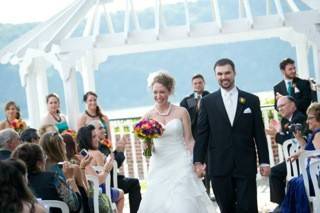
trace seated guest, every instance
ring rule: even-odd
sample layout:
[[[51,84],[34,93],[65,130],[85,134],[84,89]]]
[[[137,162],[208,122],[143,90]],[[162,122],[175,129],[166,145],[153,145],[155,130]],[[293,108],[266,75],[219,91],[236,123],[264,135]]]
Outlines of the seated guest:
[[[270,126],[270,128],[266,129],[266,133],[272,137],[278,144],[283,145],[284,141],[289,139],[294,138],[293,132],[290,130],[289,126],[293,124],[301,124],[304,130],[306,118],[305,114],[298,111],[296,106],[295,101],[291,96],[283,96],[279,98],[277,104],[277,108],[282,118],[281,121],[281,129],[277,130],[274,126]],[[270,193],[271,201],[276,203],[280,205],[284,198],[285,193],[287,170],[285,160],[277,165],[271,168],[271,171],[269,179],[270,189]]]
[[[83,100],[86,104],[86,108],[85,112],[80,118],[78,122],[78,129],[79,129],[84,126],[89,124],[91,120],[100,120],[103,124],[106,130],[108,130],[109,121],[108,117],[104,114],[103,113],[97,103],[97,100],[98,96],[94,92],[90,91],[83,96]],[[108,134],[110,135],[109,131]]]
[[[308,197],[305,190],[303,180],[304,182],[302,175],[297,177],[290,180],[288,184],[287,193],[281,206],[281,212],[286,213],[293,213],[291,212],[300,213],[310,213]],[[320,150],[320,103],[312,103],[307,110],[307,122],[308,126],[312,133],[308,137],[306,142],[300,132],[295,133],[295,137],[299,142],[302,148],[296,155],[292,156],[287,160],[297,160],[300,154],[305,150]],[[314,189],[311,183],[310,186],[310,195],[314,197]],[[307,168],[307,172],[310,180],[310,173]]]
[[[36,199],[30,190],[27,185],[26,178],[27,170],[25,165],[22,161],[9,160],[5,161],[0,161],[0,186],[1,184],[0,191],[0,206],[1,212],[7,212],[24,213],[28,212],[35,213],[45,213],[46,211],[44,207],[37,203]]]
[[[41,147],[37,144],[28,143],[24,143],[17,147],[15,151],[11,154],[13,159],[19,159],[25,162],[27,167],[28,173],[28,179],[29,185],[36,197],[45,200],[59,200],[65,202],[68,206],[71,212],[78,212],[81,207],[80,197],[78,189],[73,176],[72,168],[64,165],[66,179],[62,178],[54,172],[49,171],[45,171],[46,156]]]
[[[103,125],[100,121],[96,120],[89,123],[95,126],[95,130],[98,138],[100,142],[99,145],[99,150],[107,156],[111,153],[113,153],[114,157],[117,162],[118,167],[121,167],[122,164],[125,159],[124,151],[127,140],[125,137],[121,138],[117,143],[115,149],[116,150],[112,152],[112,145],[111,141],[107,138],[106,132]],[[140,184],[138,179],[134,178],[126,177],[122,175],[118,174],[117,177],[118,187],[124,191],[124,193],[129,193],[129,197],[130,211],[131,213],[135,213],[138,211],[141,199]]]
[[[62,134],[62,137],[65,144],[66,150],[66,156],[68,161],[73,163],[78,164],[80,163],[79,158],[80,157],[76,154],[79,153],[77,146],[73,138],[70,134]]]
[[[46,133],[49,132],[58,132],[58,130],[56,126],[52,124],[45,124],[47,125],[42,125],[39,129],[39,133],[40,137]]]
[[[25,129],[25,130],[21,132],[20,137],[21,141],[23,142],[34,143],[39,144],[39,140],[40,138],[38,134],[36,129],[32,128],[29,128]]]
[[[55,125],[60,133],[64,132],[63,131],[68,129],[68,126],[67,121],[65,116],[60,113],[60,100],[57,94],[53,93],[50,93],[46,98],[48,112],[46,116],[42,119],[41,125],[46,125],[48,124]]]
[[[12,101],[11,101],[7,103],[6,102],[5,109],[4,107],[5,111],[6,120],[0,122],[0,130],[7,128],[11,128],[18,132],[19,133],[27,127],[26,122],[21,119],[20,114],[20,110],[16,103]]]
[[[84,174],[85,176],[84,171],[81,171],[79,165],[73,164],[67,161],[66,152],[66,148],[61,135],[57,132],[48,132],[43,135],[40,139],[40,144],[42,147],[46,155],[47,155],[46,168],[48,171],[52,171],[57,173],[60,177],[65,179],[65,173],[62,168],[66,167],[70,167],[72,172],[72,176],[75,180],[77,185],[78,186],[86,190],[86,184],[84,178],[83,180]],[[62,164],[63,166],[60,165]]]
[[[77,141],[81,150],[84,149],[88,151],[89,155],[91,155],[93,159],[90,163],[91,167],[86,167],[86,173],[90,175],[94,175],[98,177],[100,185],[101,184],[105,183],[106,176],[108,175],[112,168],[113,164],[113,158],[106,158],[103,153],[98,150],[99,144],[97,136],[95,130],[94,126],[90,125],[89,126],[81,127],[78,132],[77,137]],[[116,203],[118,212],[121,213],[123,212],[124,204],[124,194],[122,190],[115,188],[111,188],[111,201]],[[103,168],[98,174],[92,169],[95,166],[99,166]],[[101,188],[104,189],[104,187]]]
[[[10,128],[5,128],[7,129],[0,130],[0,160],[2,160],[9,159],[10,157],[11,152],[20,144],[20,138],[17,132],[14,130]]]

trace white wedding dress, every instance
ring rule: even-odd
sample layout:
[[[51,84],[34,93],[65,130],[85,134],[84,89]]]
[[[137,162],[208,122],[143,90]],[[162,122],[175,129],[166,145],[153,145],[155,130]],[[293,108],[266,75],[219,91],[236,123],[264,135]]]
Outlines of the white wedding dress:
[[[149,174],[147,182],[147,190],[143,195],[142,201],[138,213],[210,213],[215,212],[212,202],[207,195],[205,188],[201,180],[196,175],[192,167],[192,157],[188,150],[186,149],[183,136],[183,128],[182,121],[176,118],[168,122],[164,127],[166,129],[160,138],[154,140],[154,145],[155,149],[150,160]]]

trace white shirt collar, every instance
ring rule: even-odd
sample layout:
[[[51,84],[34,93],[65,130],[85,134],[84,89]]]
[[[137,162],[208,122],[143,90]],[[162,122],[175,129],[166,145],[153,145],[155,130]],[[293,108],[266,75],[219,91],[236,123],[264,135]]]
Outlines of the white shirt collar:
[[[291,82],[291,84],[293,80],[289,79],[284,79],[286,85],[288,85],[288,82]]]
[[[238,94],[238,90],[236,86],[235,86],[230,90],[229,91],[222,88],[221,89],[221,93],[223,97],[225,97],[230,94],[230,95],[234,96],[232,95]]]

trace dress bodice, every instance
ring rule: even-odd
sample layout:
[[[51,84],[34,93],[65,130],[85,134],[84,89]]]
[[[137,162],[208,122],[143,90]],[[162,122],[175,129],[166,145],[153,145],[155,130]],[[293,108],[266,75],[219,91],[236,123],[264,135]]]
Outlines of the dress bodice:
[[[169,146],[167,145],[174,146],[174,145],[179,146],[184,145],[183,130],[182,122],[179,118],[175,118],[173,119],[166,123],[168,124],[163,125],[164,129],[163,135],[161,137],[154,140],[154,144],[155,148],[165,146]]]

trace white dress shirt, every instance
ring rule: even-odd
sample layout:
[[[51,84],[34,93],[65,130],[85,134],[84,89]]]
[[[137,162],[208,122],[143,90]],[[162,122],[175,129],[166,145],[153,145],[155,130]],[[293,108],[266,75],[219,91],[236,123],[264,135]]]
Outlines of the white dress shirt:
[[[228,115],[229,120],[232,126],[235,117],[238,101],[238,90],[236,87],[232,87],[234,88],[229,91],[225,90],[226,89],[221,88],[221,93],[223,101],[226,111]]]

